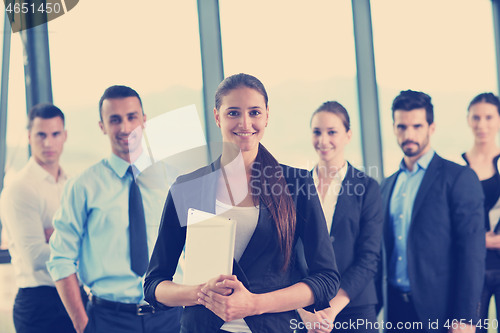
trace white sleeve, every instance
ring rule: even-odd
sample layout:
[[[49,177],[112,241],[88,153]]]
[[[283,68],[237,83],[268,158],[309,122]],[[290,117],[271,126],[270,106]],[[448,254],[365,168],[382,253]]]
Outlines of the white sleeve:
[[[50,252],[49,246],[46,241],[42,218],[42,210],[41,199],[36,190],[25,184],[15,183],[7,187],[3,192],[0,201],[0,210],[2,213],[2,223],[7,231],[10,243],[15,244],[16,252],[22,256],[23,260],[35,270],[42,270],[46,269],[46,263],[49,258]]]

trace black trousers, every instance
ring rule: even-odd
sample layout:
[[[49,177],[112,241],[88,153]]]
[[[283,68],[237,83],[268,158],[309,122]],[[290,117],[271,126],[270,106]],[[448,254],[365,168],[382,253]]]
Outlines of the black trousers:
[[[30,288],[20,288],[15,299],[13,311],[13,319],[15,328],[17,333],[69,333],[75,332],[73,325],[62,303],[55,287],[47,286],[41,286]]]
[[[415,308],[411,296],[405,295],[389,285],[388,290],[387,320],[386,327],[389,325],[393,328],[386,331],[392,333],[423,333],[428,332],[426,329],[427,321],[423,321],[419,319]]]
[[[488,311],[491,298],[494,294],[495,297],[497,317],[500,317],[500,270],[486,270],[486,271],[483,289],[481,297],[480,310],[481,321],[484,325],[486,319],[488,319]],[[487,332],[487,329],[477,327],[475,332]],[[498,333],[498,328],[496,330]]]
[[[89,320],[84,333],[155,333],[159,332],[164,333],[179,333],[180,329],[180,319],[182,312],[182,307],[177,307],[164,311],[139,315],[135,313],[113,310],[90,302],[87,305],[87,312]]]

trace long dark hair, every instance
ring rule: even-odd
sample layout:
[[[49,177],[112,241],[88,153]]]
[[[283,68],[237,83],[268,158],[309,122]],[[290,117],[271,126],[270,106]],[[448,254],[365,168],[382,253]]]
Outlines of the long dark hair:
[[[498,97],[492,93],[490,92],[486,92],[488,93],[482,93],[474,97],[470,103],[467,109],[469,111],[472,106],[478,103],[482,103],[482,102],[491,104],[497,107],[497,110],[500,115],[500,101]]]
[[[282,169],[278,162],[268,150],[263,145],[259,143],[258,153],[252,166],[251,179],[251,192],[254,205],[262,204],[269,210],[276,226],[281,251],[283,255],[283,263],[282,270],[285,271],[288,267],[291,257],[296,224],[296,210],[292,199],[289,193],[287,184],[283,174]],[[219,112],[222,102],[222,98],[235,89],[245,87],[253,89],[260,93],[264,97],[266,108],[268,104],[268,96],[264,86],[257,78],[251,75],[240,73],[228,77],[219,84],[215,96],[215,107]],[[265,168],[273,171],[271,172],[265,172]],[[277,195],[275,189],[279,189]]]

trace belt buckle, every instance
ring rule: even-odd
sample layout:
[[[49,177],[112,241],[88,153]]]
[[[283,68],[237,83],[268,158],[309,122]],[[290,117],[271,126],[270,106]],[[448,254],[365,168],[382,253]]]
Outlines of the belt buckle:
[[[411,302],[410,293],[401,293],[401,297],[405,303],[409,303]]]
[[[137,304],[136,311],[136,315],[141,316],[142,316],[155,313],[155,309],[151,305],[143,304]]]

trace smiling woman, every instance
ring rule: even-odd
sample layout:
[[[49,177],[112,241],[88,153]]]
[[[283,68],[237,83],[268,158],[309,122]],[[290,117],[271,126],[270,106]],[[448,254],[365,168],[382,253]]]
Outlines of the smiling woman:
[[[354,168],[345,158],[345,149],[351,138],[350,118],[346,109],[337,101],[329,101],[322,104],[313,114],[311,118],[312,144],[318,155],[318,162],[311,172],[318,192],[334,252],[343,254],[336,259],[342,279],[338,294],[330,300],[329,308],[311,313],[299,308],[298,311],[306,327],[316,328],[312,332],[329,333],[333,327],[343,327],[342,332],[352,333],[360,331],[364,332],[377,333],[376,329],[365,327],[352,328],[351,322],[364,322],[370,325],[377,322],[375,307],[377,300],[374,277],[380,257],[383,221],[381,197],[378,183],[361,171]]]
[[[265,127],[267,126],[269,115],[269,110],[263,98],[263,95],[254,89],[246,87],[242,87],[233,90],[232,93],[226,96],[222,105],[216,105],[214,109],[214,115],[216,120],[217,126],[221,128],[222,137],[224,142],[230,142],[235,144],[240,147],[242,151],[256,151],[259,143],[263,136]]]
[[[216,123],[221,129],[224,145],[221,157],[211,165],[179,178],[171,189],[165,206],[157,242],[150,263],[144,285],[146,301],[158,307],[185,306],[182,321],[182,332],[293,332],[292,322],[298,319],[295,309],[305,307],[310,311],[324,309],[336,293],[339,285],[339,276],[321,208],[311,177],[307,171],[280,165],[260,143],[269,119],[268,98],[265,88],[257,78],[246,74],[236,74],[225,79],[219,86],[216,93],[214,115]],[[233,275],[220,275],[200,285],[185,285],[172,282],[173,274],[184,246],[186,234],[186,207],[199,209],[226,216],[237,221]],[[300,280],[302,273],[294,249],[299,239],[304,243],[305,256],[310,272]],[[242,175],[235,170],[235,165],[244,166]],[[269,168],[279,168],[281,172],[263,172]],[[243,163],[233,163],[235,154]],[[233,196],[235,189],[244,196]]]

